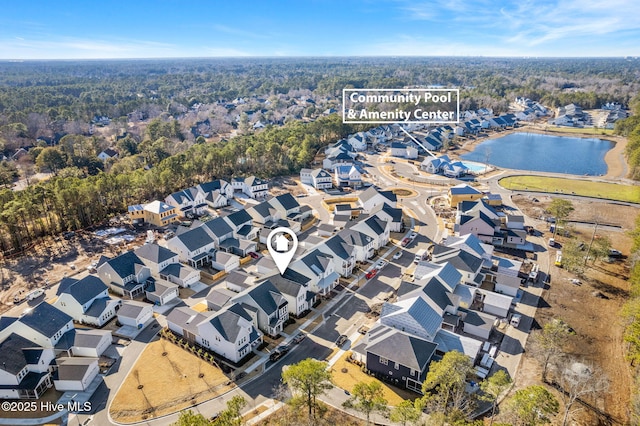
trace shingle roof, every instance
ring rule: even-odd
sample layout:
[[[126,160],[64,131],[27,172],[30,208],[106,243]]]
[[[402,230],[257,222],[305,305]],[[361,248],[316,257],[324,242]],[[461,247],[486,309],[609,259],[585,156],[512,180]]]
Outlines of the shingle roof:
[[[240,323],[241,316],[233,310],[226,309],[220,312],[209,320],[211,324],[222,336],[227,341],[235,343],[243,327]]]
[[[187,231],[175,237],[185,245],[189,251],[194,251],[197,249],[214,243],[213,239],[209,235],[204,229],[199,228],[195,228]]]
[[[460,184],[450,188],[449,190],[451,194],[460,195],[470,195],[481,194],[481,192],[474,188],[466,184]]]
[[[58,369],[57,374],[58,380],[78,381],[83,379],[91,365],[97,362],[97,358],[76,357],[57,358]]]
[[[428,364],[436,349],[436,344],[433,343],[419,337],[410,335],[393,328],[382,325],[379,325],[369,331],[369,342],[365,351],[387,359],[414,370],[422,372]]]
[[[233,230],[227,222],[223,218],[219,217],[209,221],[205,222],[202,226],[210,230],[215,236],[219,238],[231,233]]]
[[[344,260],[348,259],[352,255],[353,251],[353,247],[348,244],[337,234],[330,238],[325,241],[324,245],[333,253],[340,258]]]
[[[139,258],[144,259],[156,264],[160,264],[177,256],[177,254],[170,250],[157,244],[153,243],[148,243],[134,250],[134,252]]]
[[[118,316],[121,316],[129,318],[137,318],[138,316],[144,309],[151,308],[151,305],[145,303],[133,301],[124,301],[118,311]]]
[[[287,303],[285,299],[271,281],[267,280],[261,283],[256,285],[249,289],[247,293],[266,314],[270,315],[277,311],[282,305]]]
[[[58,294],[68,294],[74,298],[80,305],[83,305],[100,294],[107,290],[107,287],[97,276],[89,275],[78,281],[77,280],[64,288],[61,292],[59,290]]]
[[[443,352],[458,351],[474,359],[477,355],[482,345],[481,341],[468,337],[456,334],[443,329],[442,329],[437,332],[433,342],[438,345],[437,350]]]
[[[144,265],[144,264],[133,251],[128,251],[120,255],[107,261],[106,264],[110,265],[113,270],[117,273],[120,278],[124,278],[131,275],[135,275],[135,265]]]
[[[0,369],[4,370],[13,375],[17,374],[29,364],[22,348],[38,347],[38,345],[12,332],[4,341],[0,342]]]
[[[83,329],[74,329],[64,334],[64,335],[56,345],[56,349],[62,349],[67,350],[73,347],[92,348],[96,349],[106,334],[110,336],[111,332],[107,330]]]
[[[50,338],[72,320],[70,316],[46,302],[42,302],[18,319],[20,322],[35,330],[46,337]]]
[[[230,214],[225,218],[232,222],[235,226],[239,226],[246,223],[247,222],[251,222],[252,218],[250,214],[244,209],[243,209]]]
[[[300,205],[296,199],[289,193],[285,193],[280,195],[274,198],[287,210],[289,210],[294,209],[300,206]]]

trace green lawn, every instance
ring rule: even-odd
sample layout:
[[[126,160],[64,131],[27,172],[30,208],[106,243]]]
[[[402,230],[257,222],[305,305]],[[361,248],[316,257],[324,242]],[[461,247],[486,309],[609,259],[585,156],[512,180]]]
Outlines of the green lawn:
[[[523,176],[512,176],[500,179],[499,183],[502,187],[512,190],[525,190],[538,192],[559,193],[571,194],[590,197],[610,199],[618,201],[640,203],[640,186],[636,186],[601,182],[595,182],[584,180],[537,176]]]
[[[546,126],[543,128],[547,131],[552,132],[576,133],[578,134],[601,135],[614,135],[614,129],[609,129],[597,128],[599,129],[591,128],[577,128],[558,126]]]

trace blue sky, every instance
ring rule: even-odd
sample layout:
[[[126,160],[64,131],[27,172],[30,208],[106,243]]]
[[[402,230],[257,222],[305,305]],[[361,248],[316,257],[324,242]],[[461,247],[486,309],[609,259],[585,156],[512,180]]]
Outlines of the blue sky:
[[[640,56],[640,1],[634,0],[389,0],[333,1],[309,0],[259,1],[138,0],[120,1],[25,0],[4,2],[0,14],[0,59],[144,58],[167,57],[289,56],[627,56]]]

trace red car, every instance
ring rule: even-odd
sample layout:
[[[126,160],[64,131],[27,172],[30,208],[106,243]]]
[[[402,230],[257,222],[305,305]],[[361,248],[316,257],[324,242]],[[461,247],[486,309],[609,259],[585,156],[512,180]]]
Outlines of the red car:
[[[401,242],[401,246],[403,247],[406,247],[409,243],[411,241],[409,237],[404,238]]]
[[[250,257],[254,259],[258,259],[259,257],[260,256],[256,253],[254,252],[250,252],[248,253]]]
[[[376,276],[376,275],[378,271],[377,269],[372,269],[372,270],[366,273],[365,275],[366,279],[370,279]]]

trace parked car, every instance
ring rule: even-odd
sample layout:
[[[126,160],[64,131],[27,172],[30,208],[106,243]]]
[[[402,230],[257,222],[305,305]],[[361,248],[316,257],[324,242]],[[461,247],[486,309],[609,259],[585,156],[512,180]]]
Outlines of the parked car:
[[[411,240],[411,239],[407,237],[405,238],[401,241],[401,245],[402,247],[406,247],[409,243]]]
[[[381,259],[377,261],[375,265],[376,269],[381,270],[388,264],[388,261]]]
[[[521,320],[521,314],[513,314],[510,322],[511,326],[515,328],[518,328]]]
[[[409,236],[410,240],[415,240],[413,239],[417,238],[418,234],[416,232],[412,232]]]
[[[250,257],[254,259],[258,259],[260,257],[257,253],[253,252],[250,252],[248,253]]]
[[[366,279],[370,279],[376,276],[376,275],[378,271],[377,269],[372,269],[372,270],[366,273],[365,275]]]
[[[306,337],[306,335],[302,333],[300,333],[296,335],[292,340],[295,344],[297,344],[303,341]]]
[[[622,253],[619,250],[615,249],[610,249],[609,252],[609,257],[616,258],[622,257]]]
[[[402,257],[403,253],[402,249],[401,251],[396,252],[393,256],[393,259],[396,260]]]
[[[340,347],[348,340],[348,336],[344,335],[340,335],[338,339],[336,340],[336,344],[339,348]]]

